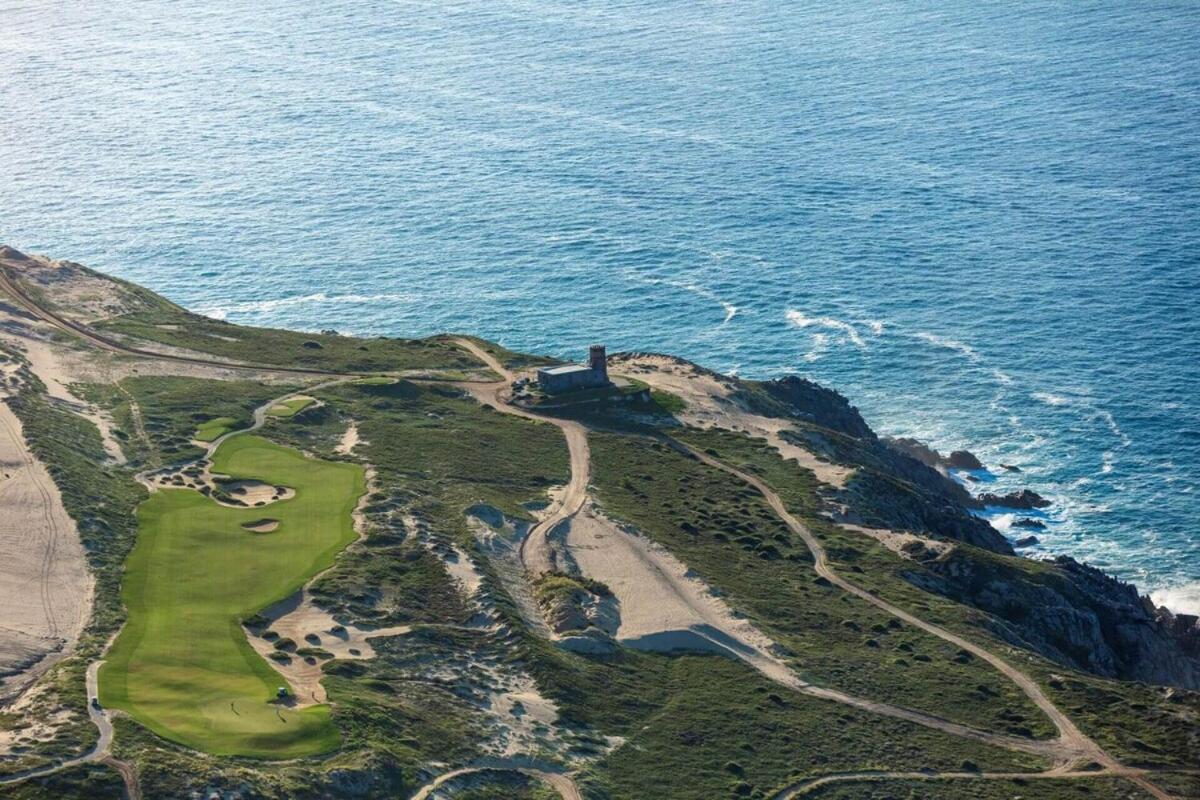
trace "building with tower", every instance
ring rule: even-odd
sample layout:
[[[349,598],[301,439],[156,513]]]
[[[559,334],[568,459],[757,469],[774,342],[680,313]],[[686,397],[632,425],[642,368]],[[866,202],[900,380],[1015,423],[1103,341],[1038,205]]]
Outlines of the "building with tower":
[[[548,394],[553,394],[582,389],[611,386],[607,371],[606,351],[604,345],[597,344],[590,347],[588,364],[584,365],[573,364],[539,369],[537,373],[539,388]]]

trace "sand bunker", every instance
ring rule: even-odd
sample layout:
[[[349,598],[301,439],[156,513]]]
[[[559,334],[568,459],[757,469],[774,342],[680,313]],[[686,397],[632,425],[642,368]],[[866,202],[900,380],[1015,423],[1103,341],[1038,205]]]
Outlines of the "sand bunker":
[[[256,507],[292,498],[296,495],[294,489],[265,483],[255,480],[239,480],[218,484],[218,489],[245,505]]]
[[[267,659],[269,664],[289,681],[294,690],[297,706],[302,707],[327,702],[327,695],[320,681],[323,676],[322,663],[332,659],[369,659],[376,655],[368,640],[373,638],[406,634],[412,629],[408,626],[371,629],[341,625],[326,611],[313,604],[306,591],[301,591],[262,613],[271,622],[261,632],[273,631],[282,639],[292,639],[298,651],[286,653],[287,662],[278,661],[270,656],[279,652],[271,641],[248,631],[248,639],[256,651]]]
[[[242,523],[241,527],[247,530],[257,533],[266,533],[274,531],[279,527],[279,521],[274,519],[265,518],[263,519]]]
[[[605,583],[617,599],[619,617],[615,638],[627,646],[644,650],[713,652],[741,659],[775,680],[790,686],[800,684],[787,666],[773,655],[774,643],[749,622],[738,618],[731,609],[667,550],[617,525],[588,504],[571,522],[566,538],[567,552],[582,575]]]
[[[610,358],[610,369],[619,370],[662,390],[678,396],[684,400],[686,407],[678,416],[686,424],[702,428],[721,427],[764,439],[779,451],[783,458],[793,460],[813,472],[820,481],[838,488],[843,488],[854,470],[822,460],[809,451],[786,440],[781,436],[782,431],[797,430],[790,420],[763,416],[747,410],[732,397],[736,385],[732,380],[698,367],[684,360],[662,355],[618,355]]]

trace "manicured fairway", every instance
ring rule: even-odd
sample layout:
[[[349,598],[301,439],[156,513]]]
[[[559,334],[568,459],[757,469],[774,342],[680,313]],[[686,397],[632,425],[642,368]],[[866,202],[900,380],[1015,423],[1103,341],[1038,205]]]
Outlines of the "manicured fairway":
[[[237,420],[230,417],[220,417],[207,421],[198,427],[193,439],[203,442],[212,442],[232,429],[233,426],[237,424]]]
[[[297,413],[315,402],[314,398],[306,396],[300,396],[291,398],[275,404],[270,407],[267,413],[271,416],[281,418],[285,418],[293,416]]]
[[[330,719],[327,705],[294,710],[269,703],[282,679],[250,646],[238,621],[293,593],[312,575],[331,564],[337,553],[355,538],[351,514],[366,485],[360,466],[317,460],[251,435],[238,435],[223,443],[214,456],[214,471],[295,488],[296,497],[259,508],[227,508],[189,488],[158,490],[139,507],[139,540],[129,558],[122,591],[130,618],[100,671],[101,702],[124,710],[159,735],[213,754],[289,759],[328,751],[339,746],[339,734]],[[250,533],[241,524],[267,515],[280,521],[272,533]]]

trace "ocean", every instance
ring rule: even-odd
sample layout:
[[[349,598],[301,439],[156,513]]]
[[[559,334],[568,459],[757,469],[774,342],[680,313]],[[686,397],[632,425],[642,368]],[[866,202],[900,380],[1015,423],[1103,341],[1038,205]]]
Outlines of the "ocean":
[[[469,331],[520,349],[582,359],[586,345],[671,352],[743,377],[802,374],[843,391],[880,432],[917,437],[941,449],[970,448],[997,471],[981,484],[993,492],[1028,486],[1054,500],[1033,555],[1073,554],[1137,584],[1177,610],[1200,611],[1200,52],[1200,6],[1192,2],[813,2],[474,0],[439,2],[68,3],[0,1],[0,157],[4,178],[0,241],[139,281],[193,310],[243,323],[402,336]]]

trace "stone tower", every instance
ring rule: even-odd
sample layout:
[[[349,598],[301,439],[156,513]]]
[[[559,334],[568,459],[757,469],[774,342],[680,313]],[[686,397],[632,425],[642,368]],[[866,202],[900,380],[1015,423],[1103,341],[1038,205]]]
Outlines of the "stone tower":
[[[606,350],[604,345],[600,344],[590,346],[589,365],[595,374],[606,382],[608,380]]]

